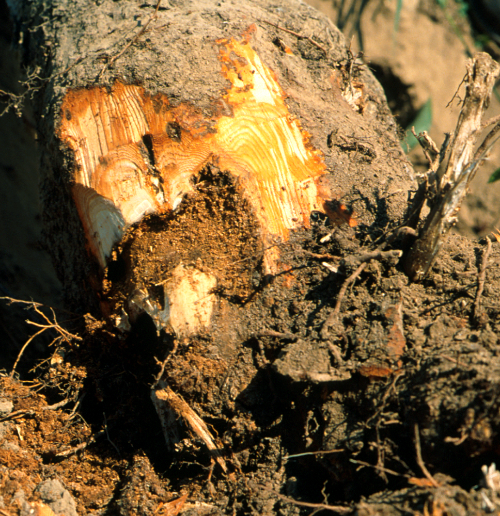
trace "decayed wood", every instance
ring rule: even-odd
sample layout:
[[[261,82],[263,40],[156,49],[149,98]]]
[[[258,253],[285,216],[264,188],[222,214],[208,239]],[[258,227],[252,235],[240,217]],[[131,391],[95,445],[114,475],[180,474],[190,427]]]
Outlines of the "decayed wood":
[[[284,100],[285,96],[274,75],[263,63],[247,41],[219,41],[222,72],[233,84],[220,103],[220,116],[207,120],[186,104],[171,108],[166,96],[149,97],[141,87],[118,83],[110,90],[99,88],[71,91],[67,94],[62,105],[61,139],[73,150],[78,167],[73,193],[85,230],[90,248],[102,267],[106,266],[113,245],[120,240],[126,227],[138,221],[146,214],[174,211],[193,188],[192,179],[209,161],[237,177],[260,222],[265,239],[270,243],[272,236],[286,239],[289,230],[309,225],[310,211],[321,211],[329,195],[318,187],[316,179],[326,172],[318,152],[309,145],[308,136],[289,112]],[[275,256],[268,256],[269,271],[276,271]]]
[[[490,144],[486,149],[484,143],[480,146],[479,153],[474,151],[482,126],[482,118],[489,101],[495,81],[500,72],[500,66],[487,53],[479,53],[467,64],[466,85],[466,95],[452,140],[448,147],[448,139],[443,145],[443,149],[437,157],[435,163],[431,168],[429,176],[424,179],[431,184],[430,197],[431,209],[417,239],[405,260],[406,271],[413,280],[421,280],[431,268],[443,243],[443,238],[456,221],[456,216],[469,185],[491,145],[489,136],[484,140]],[[445,170],[440,176],[438,167],[443,162],[447,148],[450,156]],[[495,127],[489,134],[496,132]]]

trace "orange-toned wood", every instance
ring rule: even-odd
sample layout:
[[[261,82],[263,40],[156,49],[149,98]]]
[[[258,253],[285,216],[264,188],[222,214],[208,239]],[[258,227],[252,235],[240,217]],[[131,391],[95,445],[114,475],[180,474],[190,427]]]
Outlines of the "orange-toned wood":
[[[74,151],[75,163],[73,195],[85,230],[90,250],[104,269],[114,244],[120,240],[126,228],[150,213],[164,213],[177,208],[187,193],[193,189],[192,180],[209,162],[237,177],[243,194],[249,201],[262,228],[263,239],[270,243],[276,238],[286,240],[290,230],[308,226],[311,210],[323,211],[326,197],[318,186],[317,179],[326,172],[320,153],[311,146],[308,135],[288,110],[285,101],[286,96],[272,71],[266,67],[246,40],[239,42],[232,39],[218,41],[222,71],[231,85],[217,103],[219,114],[208,120],[191,105],[171,106],[165,95],[149,96],[140,86],[117,83],[109,89],[99,87],[69,91],[64,99],[59,136]],[[277,250],[267,252],[265,263],[268,272],[276,271]]]

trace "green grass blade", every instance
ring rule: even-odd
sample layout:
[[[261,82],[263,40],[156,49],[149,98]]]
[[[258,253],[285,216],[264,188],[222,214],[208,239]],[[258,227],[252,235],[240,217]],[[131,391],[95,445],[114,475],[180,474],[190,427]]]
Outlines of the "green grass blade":
[[[492,183],[498,181],[500,178],[500,168],[497,168],[491,175],[488,180],[487,183]]]
[[[413,149],[418,143],[417,139],[413,135],[411,132],[411,128],[414,127],[417,134],[424,131],[429,131],[431,127],[432,123],[432,100],[429,98],[427,102],[424,105],[418,112],[415,118],[409,125],[406,129],[406,135],[402,143],[404,148],[408,147],[409,150]]]
[[[394,35],[396,35],[398,31],[399,27],[401,11],[402,10],[403,0],[397,0],[397,4],[395,16],[394,21]]]

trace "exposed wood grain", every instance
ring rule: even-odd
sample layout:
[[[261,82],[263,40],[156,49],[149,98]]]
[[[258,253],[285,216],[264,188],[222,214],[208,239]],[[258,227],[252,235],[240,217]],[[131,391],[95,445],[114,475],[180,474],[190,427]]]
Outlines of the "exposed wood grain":
[[[326,171],[321,156],[309,143],[309,136],[289,112],[285,102],[286,95],[279,85],[273,72],[265,66],[246,40],[239,42],[232,39],[218,41],[223,73],[230,83],[228,90],[217,102],[218,116],[208,119],[188,105],[172,106],[164,95],[149,96],[142,87],[117,83],[109,90],[99,87],[68,92],[63,103],[60,136],[73,151],[76,166],[73,193],[87,237],[90,250],[104,269],[113,245],[120,240],[125,229],[149,213],[163,213],[176,209],[193,187],[193,177],[210,162],[238,178],[243,195],[248,199],[262,228],[263,237],[270,245],[274,238],[286,240],[291,229],[308,226],[311,210],[322,211],[329,194],[322,191],[316,180]],[[276,271],[277,250],[269,250],[264,259],[268,271]]]

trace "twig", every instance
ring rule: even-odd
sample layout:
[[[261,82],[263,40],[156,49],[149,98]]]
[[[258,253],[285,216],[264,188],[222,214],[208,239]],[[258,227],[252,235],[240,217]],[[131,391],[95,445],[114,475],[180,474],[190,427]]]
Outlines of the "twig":
[[[418,423],[415,423],[414,428],[414,437],[416,456],[417,463],[425,477],[427,478],[433,487],[439,487],[439,485],[436,481],[432,476],[426,467],[421,454],[420,440]]]
[[[360,263],[368,262],[372,260],[398,260],[403,255],[402,251],[397,249],[395,250],[384,251],[382,246],[372,251],[357,255],[350,256],[343,260],[344,264],[348,264],[351,266],[355,264]]]
[[[12,419],[16,419],[20,417],[27,416],[31,416],[35,415],[35,411],[31,409],[22,409],[15,411],[1,418],[0,417],[0,422],[6,421]]]
[[[44,332],[47,328],[43,328],[29,338],[22,347],[16,359],[10,374],[10,378],[13,378],[14,375],[18,364],[24,352],[30,343],[39,335]]]
[[[402,255],[402,251],[398,250],[393,250],[385,251],[383,250],[390,240],[392,235],[391,233],[386,241],[381,244],[378,248],[373,251],[349,257],[344,260],[344,264],[348,262],[350,266],[360,262],[360,264],[356,269],[344,282],[339,291],[334,309],[332,313],[328,317],[324,323],[321,332],[321,337],[325,340],[328,338],[329,330],[335,323],[340,311],[342,301],[348,288],[359,276],[371,260],[392,259],[399,259]]]
[[[56,410],[66,405],[71,401],[70,398],[66,398],[66,399],[52,405],[49,405],[42,407],[42,410],[46,410],[48,411],[52,410]]]
[[[15,303],[30,305],[34,308],[35,307],[40,307],[51,308],[51,310],[54,310],[53,308],[43,303],[32,301],[21,300],[7,296],[1,296],[0,300],[4,300],[7,301],[9,306]],[[61,312],[78,317],[82,317],[77,314],[73,312],[60,308],[55,309],[57,312]]]
[[[118,448],[111,439],[109,435],[108,427],[107,422],[106,414],[104,413],[103,412],[104,420],[104,429],[107,439],[109,442],[115,449],[118,455],[121,457],[121,456],[120,452]]]
[[[300,336],[289,333],[285,333],[272,330],[268,329],[264,329],[255,336],[262,337],[273,337],[290,340],[297,340]]]
[[[323,254],[314,253],[304,249],[300,249],[298,253],[303,254],[312,258],[320,260],[337,260],[340,258],[337,256],[335,256],[327,253]]]
[[[362,466],[369,467],[383,472],[391,475],[398,476],[402,476],[407,478],[411,478],[411,476],[407,474],[401,473],[399,473],[393,470],[383,467],[379,465],[375,465],[362,461],[353,459],[349,459],[351,463],[358,464]]]
[[[308,40],[311,44],[315,46],[322,51],[325,55],[325,56],[328,54],[326,50],[317,42],[310,37],[309,36],[305,36],[301,34],[286,28],[279,25],[266,20],[259,20],[262,22],[272,26],[276,28],[292,35],[298,38],[299,39],[304,39]]]
[[[500,114],[489,119],[482,123],[481,128],[485,128],[493,124],[498,124],[500,121]]]
[[[32,96],[34,92],[40,90],[47,82],[65,74],[75,66],[85,59],[85,57],[79,57],[63,70],[46,78],[40,77],[35,74],[28,74],[27,79],[23,81],[19,81],[19,84],[25,89],[22,93],[18,94],[11,92],[0,90],[0,95],[6,96],[8,100],[5,101],[7,105],[0,114],[0,117],[7,113],[12,108],[14,108],[17,114],[21,116],[24,99],[29,95]],[[33,84],[35,80],[39,80],[39,85],[35,85]]]
[[[339,514],[349,514],[353,513],[354,509],[344,506],[336,505],[336,506],[318,503],[302,502],[286,496],[282,495],[271,489],[262,486],[262,489],[271,493],[278,498],[284,502],[293,504],[297,506],[302,507],[312,508],[318,510],[325,510],[333,512],[337,512]]]
[[[467,78],[467,72],[463,77],[461,81],[455,91],[450,101],[447,103],[446,108],[448,108],[452,103],[456,96],[457,96],[461,86],[466,80]]]
[[[376,425],[375,424],[376,437],[377,459],[377,463],[375,468],[379,473],[380,476],[387,485],[388,479],[385,471],[385,448],[382,446],[380,436],[380,419],[378,419]]]
[[[21,410],[14,411],[4,417],[0,418],[0,422],[12,419],[16,419],[20,417],[32,416],[36,414],[36,411],[32,409],[19,409]],[[66,399],[52,405],[43,406],[39,410],[43,411],[47,411],[56,410],[68,404],[70,400],[69,398]]]
[[[496,142],[498,139],[497,135],[500,130],[500,122],[497,122],[487,135],[482,143],[478,148],[474,156],[474,160],[480,162],[486,158],[491,148]]]
[[[77,340],[81,342],[82,338],[63,329],[58,323],[53,309],[51,307],[50,309],[55,322],[51,322],[50,320],[44,313],[39,310],[37,303],[31,302],[32,306],[36,313],[38,313],[47,323],[46,325],[27,320],[26,323],[37,327],[41,328],[38,332],[31,336],[21,349],[17,357],[10,374],[10,378],[13,378],[18,364],[27,346],[31,343],[33,339],[48,329],[54,329],[60,334],[60,338],[64,339],[71,347],[72,343],[71,340]]]
[[[83,393],[78,399],[70,414],[69,415],[69,420],[73,419],[76,415],[78,409],[86,394],[87,393]]]
[[[308,456],[325,455],[335,453],[340,453],[345,451],[345,449],[335,449],[331,450],[321,451],[306,452],[298,454],[288,455],[283,457],[283,460],[288,460],[288,459],[301,457]]]
[[[474,307],[473,312],[474,319],[477,319],[479,315],[480,303],[481,297],[483,292],[486,276],[486,271],[488,264],[488,259],[491,252],[492,244],[490,239],[486,235],[487,246],[483,254],[482,259],[481,265],[478,274],[478,286],[474,303]]]
[[[70,341],[73,340],[82,341],[83,340],[80,336],[72,334],[60,326],[57,321],[53,308],[50,308],[55,322],[51,322],[47,316],[36,307],[34,309],[47,323],[47,325],[42,325],[42,324],[27,320],[27,324],[46,329],[55,329],[66,342],[71,346],[72,342]]]
[[[96,440],[92,437],[89,441],[80,443],[80,444],[76,446],[55,454],[54,457],[58,459],[65,458],[66,458],[79,452],[82,451],[95,441]],[[99,432],[103,434],[105,433],[103,432]]]
[[[437,156],[439,156],[440,152],[435,143],[428,134],[426,130],[418,134],[416,132],[414,126],[412,126],[411,131],[413,135],[417,140],[422,148],[423,152],[427,159],[431,168],[434,166],[435,162]],[[432,158],[428,152],[432,152],[435,158]]]
[[[108,61],[101,71],[98,76],[98,80],[100,80],[102,76],[108,68],[112,67],[115,61],[118,59],[145,33],[152,20],[156,18],[161,2],[161,0],[158,0],[154,13],[152,13],[148,20],[142,29],[137,33],[135,37],[131,39],[129,43],[127,43],[121,51]]]
[[[55,454],[55,458],[59,459],[62,458],[66,458],[79,452],[82,451],[95,442],[98,438],[107,432],[103,429],[96,434],[90,437],[88,441],[80,443],[79,445],[70,448],[64,451]]]
[[[340,311],[341,304],[347,290],[350,284],[353,283],[365,268],[368,262],[365,262],[360,264],[356,270],[345,280],[338,294],[335,306],[333,311],[328,317],[324,323],[321,331],[321,335],[323,339],[328,338],[329,328],[333,326],[336,321],[338,315]]]

